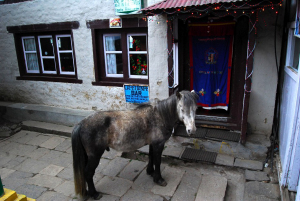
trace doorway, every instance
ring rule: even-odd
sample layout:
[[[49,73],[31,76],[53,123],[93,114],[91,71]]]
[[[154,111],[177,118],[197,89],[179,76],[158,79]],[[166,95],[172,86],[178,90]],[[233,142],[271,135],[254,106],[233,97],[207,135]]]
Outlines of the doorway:
[[[179,85],[179,90],[189,90],[194,89],[200,96],[196,117],[196,122],[198,125],[235,130],[240,130],[243,104],[243,95],[244,91],[247,49],[248,37],[248,30],[249,20],[247,16],[242,16],[235,20],[230,16],[222,18],[207,17],[199,19],[178,20],[178,33]],[[216,66],[216,59],[222,58],[222,65]],[[200,100],[207,94],[211,97],[205,100]],[[214,40],[218,46],[212,47]],[[215,101],[222,99],[222,101]]]

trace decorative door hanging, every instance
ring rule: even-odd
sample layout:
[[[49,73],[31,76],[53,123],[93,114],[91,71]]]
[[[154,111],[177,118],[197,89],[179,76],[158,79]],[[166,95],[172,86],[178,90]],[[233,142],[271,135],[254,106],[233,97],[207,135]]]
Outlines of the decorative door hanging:
[[[232,61],[232,47],[234,31],[234,22],[229,22],[227,23],[194,24],[189,24],[189,36],[190,58],[190,62],[191,68],[190,73],[191,77],[191,81],[190,85],[199,95],[198,105],[203,107],[205,109],[223,109],[228,110],[230,91],[230,81]]]

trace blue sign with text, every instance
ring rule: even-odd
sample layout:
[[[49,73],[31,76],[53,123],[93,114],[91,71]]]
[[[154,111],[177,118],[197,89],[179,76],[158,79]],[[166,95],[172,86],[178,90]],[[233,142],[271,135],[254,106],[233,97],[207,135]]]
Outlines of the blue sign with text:
[[[148,86],[144,85],[124,85],[124,89],[126,102],[133,103],[144,103],[149,102],[149,93]]]

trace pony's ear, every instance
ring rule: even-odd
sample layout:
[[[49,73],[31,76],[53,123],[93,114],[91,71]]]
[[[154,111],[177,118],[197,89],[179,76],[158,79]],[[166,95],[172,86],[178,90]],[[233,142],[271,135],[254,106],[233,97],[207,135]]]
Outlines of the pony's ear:
[[[192,89],[191,93],[195,93],[194,89],[193,91]]]
[[[178,90],[176,93],[177,98],[180,100],[182,96]]]

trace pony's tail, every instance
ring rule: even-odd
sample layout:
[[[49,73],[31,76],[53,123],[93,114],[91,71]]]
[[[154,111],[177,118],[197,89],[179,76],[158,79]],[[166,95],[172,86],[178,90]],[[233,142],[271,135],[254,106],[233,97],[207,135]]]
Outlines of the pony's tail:
[[[75,189],[75,193],[83,197],[87,194],[85,178],[84,170],[87,162],[87,158],[86,153],[82,144],[80,136],[80,131],[81,127],[79,123],[73,130],[72,135],[72,142],[73,162],[73,167],[74,179]]]

